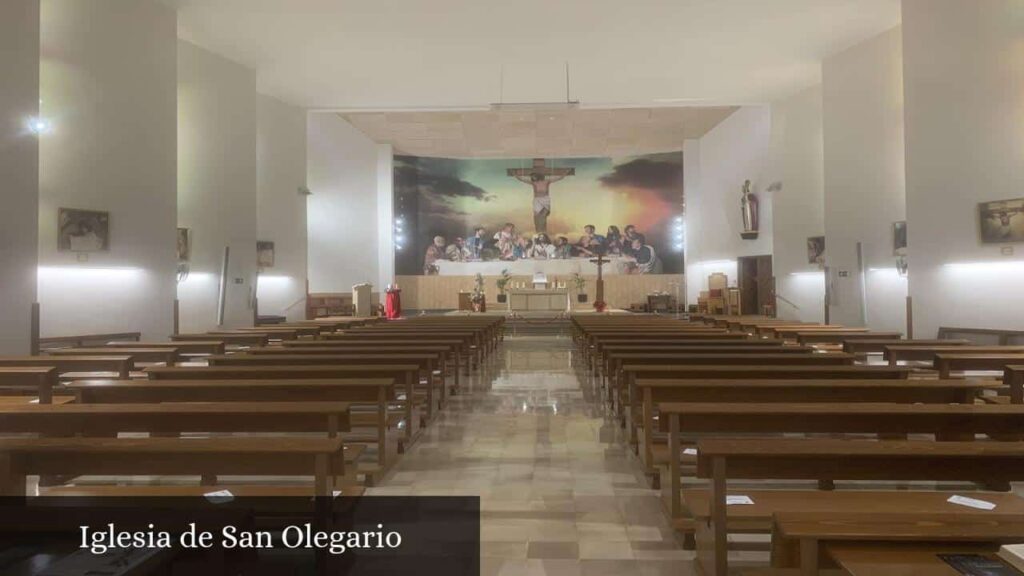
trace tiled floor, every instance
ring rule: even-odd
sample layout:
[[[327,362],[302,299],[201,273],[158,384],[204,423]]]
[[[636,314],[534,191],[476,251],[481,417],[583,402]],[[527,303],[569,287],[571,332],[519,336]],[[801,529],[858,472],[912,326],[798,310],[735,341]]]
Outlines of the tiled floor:
[[[615,438],[616,427],[607,421],[589,386],[578,380],[571,365],[571,342],[564,337],[508,337],[493,360],[446,408],[380,486],[370,490],[370,494],[405,495],[480,495],[482,512],[482,576],[643,575],[693,575],[692,553],[679,548],[667,524],[657,492],[646,487],[637,462]]]

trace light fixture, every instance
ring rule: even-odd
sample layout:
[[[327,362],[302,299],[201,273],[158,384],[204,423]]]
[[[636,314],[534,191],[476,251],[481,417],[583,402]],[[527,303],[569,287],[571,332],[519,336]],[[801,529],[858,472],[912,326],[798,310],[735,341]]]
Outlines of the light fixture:
[[[32,117],[27,120],[26,123],[28,129],[32,134],[43,135],[52,131],[52,124],[46,119],[42,117]]]
[[[969,262],[946,263],[943,267],[949,270],[959,272],[1004,272],[1020,270],[1024,272],[1024,260],[1005,260],[1007,261]]]

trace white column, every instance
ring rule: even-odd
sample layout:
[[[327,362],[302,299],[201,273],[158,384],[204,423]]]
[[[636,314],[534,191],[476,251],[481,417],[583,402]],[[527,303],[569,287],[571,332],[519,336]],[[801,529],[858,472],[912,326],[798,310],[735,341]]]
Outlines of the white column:
[[[39,168],[38,139],[29,128],[30,121],[39,115],[40,0],[4,0],[0,5],[0,71],[3,77],[0,93],[0,193],[3,205],[0,209],[0,354],[23,354],[29,351],[31,305],[36,300],[38,253]]]

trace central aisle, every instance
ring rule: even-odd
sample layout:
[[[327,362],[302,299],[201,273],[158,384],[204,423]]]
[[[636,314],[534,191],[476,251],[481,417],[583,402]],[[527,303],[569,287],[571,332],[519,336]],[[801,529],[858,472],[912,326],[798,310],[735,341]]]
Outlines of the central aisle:
[[[692,574],[692,552],[683,551],[674,541],[656,491],[646,488],[638,463],[616,439],[616,427],[609,422],[589,385],[580,382],[572,368],[572,342],[563,336],[507,337],[491,363],[469,382],[398,464],[388,479],[367,493],[383,495],[478,495],[482,498],[482,576],[666,575],[681,576]]]

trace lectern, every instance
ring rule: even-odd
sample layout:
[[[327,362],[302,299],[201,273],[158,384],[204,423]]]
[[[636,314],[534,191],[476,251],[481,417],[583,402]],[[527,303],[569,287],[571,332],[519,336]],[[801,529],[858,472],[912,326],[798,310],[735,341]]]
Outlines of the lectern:
[[[354,285],[352,288],[353,298],[353,316],[358,317],[367,317],[371,316],[371,292],[372,286],[368,283]]]
[[[533,288],[542,290],[547,289],[548,285],[548,281],[545,273],[541,272],[536,272],[533,276]]]

